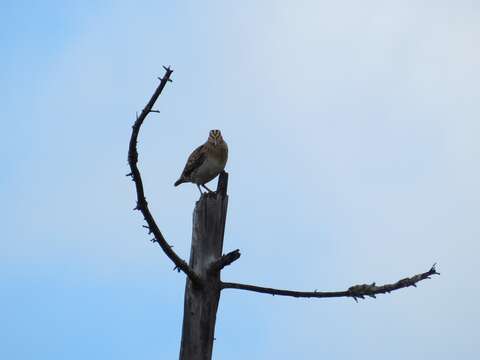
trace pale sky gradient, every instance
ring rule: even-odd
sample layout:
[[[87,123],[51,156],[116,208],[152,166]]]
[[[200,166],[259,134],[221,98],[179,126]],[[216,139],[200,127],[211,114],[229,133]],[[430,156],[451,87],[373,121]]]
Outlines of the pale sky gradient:
[[[189,258],[192,208],[199,195],[195,186],[172,187],[190,151],[206,139],[209,129],[220,128],[230,146],[230,200],[224,251],[241,248],[242,258],[223,272],[224,280],[300,290],[343,290],[354,284],[369,282],[386,283],[427,270],[436,261],[442,275],[412,288],[356,303],[350,299],[309,300],[277,297],[230,290],[223,292],[218,314],[214,359],[430,359],[478,359],[480,291],[477,278],[480,201],[480,105],[478,99],[480,79],[480,7],[477,1],[247,1],[237,2],[215,1],[49,1],[37,2],[0,1],[2,143],[3,170],[0,176],[1,209],[0,274],[0,359],[177,359],[183,307],[184,276],[172,271],[172,265],[141,227],[142,216],[131,211],[135,204],[134,185],[125,177],[128,140],[135,113],[145,105],[163,73],[162,65],[172,65],[174,82],[167,87],[157,106],[162,112],[148,117],[140,137],[140,165],[150,206],[168,241],[183,258]]]

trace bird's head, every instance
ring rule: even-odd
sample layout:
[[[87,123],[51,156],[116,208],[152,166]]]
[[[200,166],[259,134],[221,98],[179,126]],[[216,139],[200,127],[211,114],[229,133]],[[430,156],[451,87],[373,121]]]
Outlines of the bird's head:
[[[223,139],[220,130],[216,129],[209,131],[209,135],[208,142],[214,145],[215,146],[223,142]]]

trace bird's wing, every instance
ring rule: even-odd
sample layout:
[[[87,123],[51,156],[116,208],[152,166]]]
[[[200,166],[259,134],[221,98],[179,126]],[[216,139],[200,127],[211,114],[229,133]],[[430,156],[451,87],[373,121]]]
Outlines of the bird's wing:
[[[205,144],[203,144],[196,148],[191,154],[188,159],[184,169],[182,173],[182,178],[189,178],[192,172],[196,169],[200,167],[206,159],[206,152],[207,148],[206,148]]]

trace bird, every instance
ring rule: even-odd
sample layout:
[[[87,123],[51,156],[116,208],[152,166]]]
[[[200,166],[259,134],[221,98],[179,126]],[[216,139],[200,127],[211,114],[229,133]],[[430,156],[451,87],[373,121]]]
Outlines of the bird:
[[[174,184],[175,187],[183,183],[195,183],[201,194],[203,194],[201,187],[205,188],[209,192],[213,192],[205,184],[212,180],[223,171],[228,159],[228,147],[222,136],[221,131],[217,129],[210,130],[208,140],[193,151],[188,158],[186,164],[180,177]]]

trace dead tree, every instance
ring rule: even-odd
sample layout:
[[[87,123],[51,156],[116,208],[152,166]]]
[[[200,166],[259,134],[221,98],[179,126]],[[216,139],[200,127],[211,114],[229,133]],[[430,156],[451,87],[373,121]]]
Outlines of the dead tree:
[[[435,268],[435,264],[426,272],[402,279],[394,283],[378,286],[374,283],[368,284],[354,285],[343,291],[327,292],[314,291],[310,292],[276,289],[251,285],[221,281],[221,270],[241,257],[238,249],[223,256],[223,241],[228,202],[227,188],[228,184],[228,174],[224,172],[220,175],[216,192],[203,194],[197,202],[193,214],[193,226],[190,259],[188,264],[176,254],[163,236],[150,211],[144,192],[141,175],[137,165],[138,161],[137,142],[140,129],[148,114],[159,111],[152,108],[170,78],[173,71],[168,67],[164,67],[165,73],[153,95],[134,123],[128,150],[128,161],[131,171],[127,176],[131,176],[136,188],[137,204],[134,210],[141,211],[147,225],[143,225],[153,237],[151,241],[157,243],[174,264],[174,269],[187,275],[184,299],[184,313],[180,354],[180,360],[211,360],[217,309],[221,291],[227,289],[238,289],[274,295],[309,298],[326,298],[349,297],[355,300],[371,297],[407,287],[415,287],[418,282],[439,274]]]

